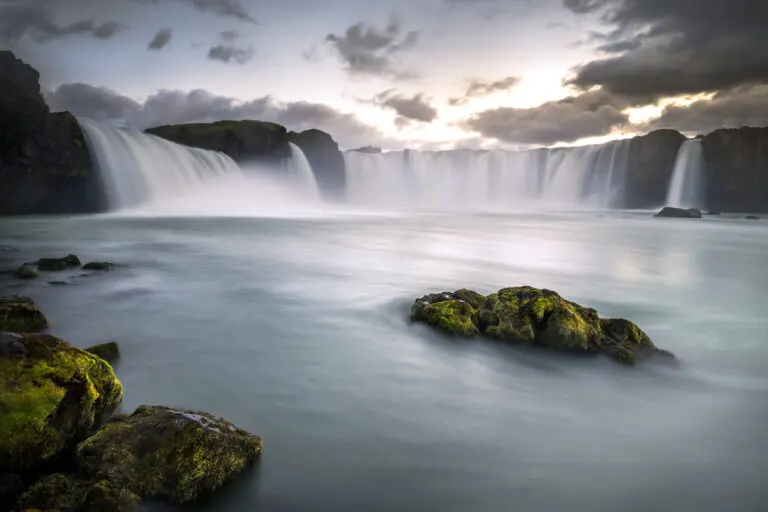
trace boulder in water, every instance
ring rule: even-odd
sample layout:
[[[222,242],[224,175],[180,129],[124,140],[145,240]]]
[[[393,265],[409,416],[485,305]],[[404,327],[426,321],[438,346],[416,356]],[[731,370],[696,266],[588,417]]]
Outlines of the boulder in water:
[[[655,215],[655,217],[682,218],[701,218],[702,214],[699,209],[693,208],[686,209],[666,206]]]
[[[109,262],[90,262],[85,264],[82,268],[85,270],[98,271],[108,271],[113,269],[114,264]]]
[[[92,478],[109,480],[113,485],[130,490],[144,499],[160,499],[181,504],[190,502],[216,489],[253,464],[260,456],[262,448],[260,437],[235,427],[232,423],[204,412],[174,409],[168,407],[142,405],[129,416],[115,416],[96,433],[78,446],[76,456],[79,468]]]
[[[28,280],[35,279],[39,277],[39,273],[34,269],[30,266],[26,265],[23,265],[14,271],[14,276],[20,279],[24,280]]]
[[[628,320],[600,318],[595,310],[567,300],[554,291],[525,286],[502,289],[486,297],[467,289],[424,296],[415,301],[411,311],[411,320],[425,323],[443,332],[464,337],[472,337],[480,335],[515,344],[539,345],[570,352],[585,353],[604,353],[618,361],[627,364],[634,364],[638,358],[655,354],[670,354],[656,348],[648,336],[636,325]]]
[[[17,501],[17,510],[29,510],[67,512],[131,512],[138,509],[139,497],[127,490],[116,487],[106,480],[98,481],[87,480],[74,475],[55,473],[42,478],[32,485]]]
[[[12,296],[10,297],[0,297],[0,332],[4,331],[19,332],[37,332],[47,327],[47,320],[43,313],[37,308],[32,300],[27,297]]]
[[[62,258],[42,258],[37,261],[38,269],[42,271],[58,271],[65,270],[69,268],[74,268],[82,266],[80,260],[75,254],[70,254]]]
[[[117,342],[113,341],[110,341],[105,343],[93,346],[86,349],[86,351],[99,357],[110,363],[115,362],[120,356],[119,346]]]
[[[745,217],[746,220],[759,220],[760,218],[761,217],[755,216],[750,215]]]

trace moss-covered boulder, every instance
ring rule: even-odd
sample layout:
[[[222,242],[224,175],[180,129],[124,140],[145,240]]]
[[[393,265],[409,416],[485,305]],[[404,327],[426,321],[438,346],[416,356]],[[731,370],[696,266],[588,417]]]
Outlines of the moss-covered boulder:
[[[81,261],[75,254],[70,254],[62,258],[42,258],[37,261],[38,269],[42,271],[58,271],[65,270],[69,268],[81,267]]]
[[[86,349],[86,351],[99,357],[100,357],[110,363],[112,363],[119,359],[120,355],[119,345],[113,341],[93,346]]]
[[[22,265],[14,271],[14,276],[19,279],[26,280],[36,279],[40,275],[35,269],[30,266],[26,265]]]
[[[129,489],[144,499],[158,499],[178,503],[188,503],[217,488],[253,464],[260,456],[262,447],[260,438],[208,413],[147,405],[138,407],[131,416],[119,416],[111,419],[97,433],[78,445],[76,456],[79,469],[94,478],[108,480],[118,487]]]
[[[20,473],[50,460],[86,437],[103,415],[115,409],[122,397],[122,387],[110,366],[103,360],[56,337],[49,335],[3,333],[0,337],[0,472]]]
[[[596,311],[565,299],[554,291],[526,286],[503,288],[487,297],[467,289],[424,296],[415,301],[411,311],[411,320],[425,323],[447,333],[470,338],[479,335],[515,344],[539,345],[566,351],[591,354],[603,353],[623,363],[635,364],[637,357],[654,354],[671,355],[657,349],[647,335],[635,323],[622,319],[601,319]]]
[[[4,331],[19,332],[37,332],[47,327],[47,320],[43,313],[37,308],[32,300],[27,297],[12,296],[10,297],[0,297],[0,332]]]
[[[82,268],[85,270],[96,271],[108,271],[113,269],[114,264],[109,262],[90,262],[85,264]]]
[[[116,487],[108,481],[93,481],[82,479],[74,475],[57,473],[44,477],[31,486],[17,501],[16,510],[32,510],[66,512],[128,512],[136,510],[139,502],[139,497],[127,490]]]

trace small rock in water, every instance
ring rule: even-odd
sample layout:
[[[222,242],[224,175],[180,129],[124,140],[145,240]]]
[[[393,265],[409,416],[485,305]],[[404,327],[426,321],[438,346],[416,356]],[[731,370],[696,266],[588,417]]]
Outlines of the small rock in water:
[[[20,279],[26,280],[30,280],[39,277],[39,273],[31,267],[26,265],[23,265],[14,271],[14,276]]]
[[[82,266],[83,270],[100,271],[106,271],[111,270],[114,266],[114,264],[109,262],[90,262]]]
[[[669,207],[668,206],[663,208],[658,213],[653,216],[658,217],[681,218],[701,218],[702,214],[700,210],[695,208],[685,209],[681,208]]]
[[[110,363],[116,361],[120,356],[120,351],[117,342],[114,341],[110,341],[105,343],[93,346],[84,350],[99,357],[100,357]]]
[[[56,473],[42,478],[32,485],[17,501],[17,510],[31,510],[73,512],[126,512],[135,511],[140,498],[129,491],[114,486],[107,481],[92,481],[71,475]]]
[[[47,327],[47,320],[41,311],[37,308],[32,300],[27,297],[11,296],[13,297],[0,297],[0,331],[21,332],[19,333],[32,332],[37,332]]]
[[[74,253],[62,258],[42,258],[37,261],[38,269],[44,271],[58,271],[65,270],[68,268],[80,267],[81,263],[78,257]]]
[[[64,281],[50,281],[47,283],[53,286],[64,286],[68,285],[68,283]]]
[[[752,215],[744,217],[746,218],[744,219],[748,220],[760,220],[760,217],[756,216],[751,216]]]

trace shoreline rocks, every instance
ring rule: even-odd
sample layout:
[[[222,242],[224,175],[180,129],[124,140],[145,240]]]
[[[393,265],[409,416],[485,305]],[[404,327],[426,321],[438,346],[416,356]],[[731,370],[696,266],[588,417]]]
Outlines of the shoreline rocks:
[[[14,296],[8,297],[0,297],[0,332],[6,331],[15,332],[37,332],[47,328],[48,322],[43,313],[38,309],[33,301],[28,297]]]
[[[118,342],[110,341],[105,343],[93,346],[84,350],[103,359],[111,364],[120,358],[120,352]]]
[[[637,360],[654,355],[673,357],[670,353],[656,348],[648,336],[636,325],[628,320],[600,318],[595,310],[567,300],[554,291],[525,286],[502,289],[495,293],[485,296],[468,289],[427,295],[416,300],[411,308],[411,320],[429,325],[442,332],[468,338],[480,336],[513,344],[539,345],[567,352],[592,354],[603,353],[624,364],[633,365]]]

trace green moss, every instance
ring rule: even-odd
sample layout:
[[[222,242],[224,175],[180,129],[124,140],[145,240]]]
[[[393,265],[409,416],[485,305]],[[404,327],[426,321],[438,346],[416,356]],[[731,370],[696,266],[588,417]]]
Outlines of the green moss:
[[[31,267],[26,265],[18,267],[14,272],[14,276],[20,279],[26,280],[30,280],[39,277],[39,273]]]
[[[36,307],[31,299],[23,297],[0,297],[0,332],[4,331],[13,332],[37,332],[47,327],[47,320],[43,313]]]
[[[135,510],[140,498],[127,490],[115,487],[109,481],[94,481],[84,480],[75,476],[57,473],[45,477],[34,484],[18,499],[17,506],[18,510],[29,509],[38,509],[47,511],[66,512],[89,512],[96,511],[125,512]]]
[[[471,337],[480,334],[479,330],[476,324],[477,320],[477,311],[468,303],[462,300],[455,299],[431,304],[425,307],[423,311],[424,321],[428,324],[448,333],[467,337]]]
[[[122,396],[122,388],[108,363],[53,336],[28,334],[17,337],[23,348],[20,353],[0,357],[0,469],[29,468],[50,458],[85,435],[102,414],[115,408]]]

